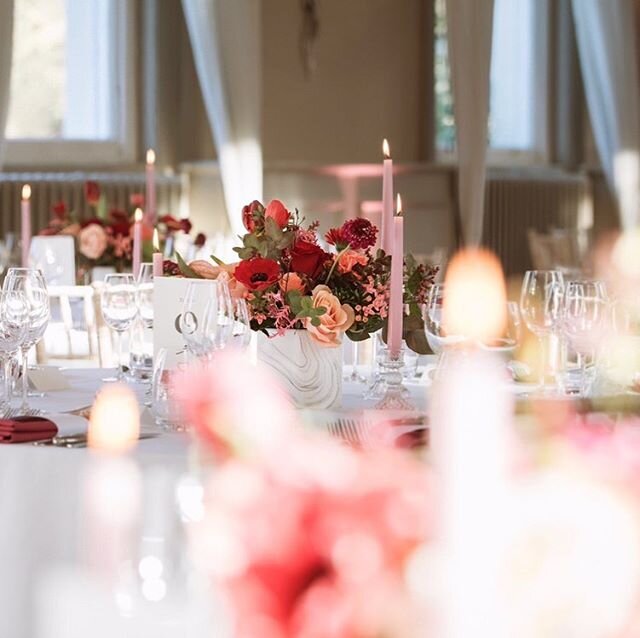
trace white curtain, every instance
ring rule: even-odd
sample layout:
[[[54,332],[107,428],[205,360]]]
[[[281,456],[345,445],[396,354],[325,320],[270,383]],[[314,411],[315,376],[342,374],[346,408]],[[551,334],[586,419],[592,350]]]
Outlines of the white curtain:
[[[640,89],[638,73],[634,0],[573,0],[572,5],[582,74],[590,116],[602,165],[610,185],[617,195],[622,227],[626,229],[635,227],[639,223],[640,187],[640,113],[638,93]]]
[[[467,245],[478,245],[482,239],[487,142],[488,136],[489,88],[493,18],[493,0],[447,0],[446,7],[448,41],[455,116],[458,163],[458,196],[463,242]]]
[[[244,234],[241,217],[242,206],[254,199],[263,199],[263,171],[261,141],[261,49],[260,0],[182,0],[183,7],[200,84],[212,133],[217,150],[225,201],[231,229],[236,234]]]
[[[13,0],[0,0],[0,167],[3,163],[4,157],[4,148],[5,130],[9,104],[13,32]]]

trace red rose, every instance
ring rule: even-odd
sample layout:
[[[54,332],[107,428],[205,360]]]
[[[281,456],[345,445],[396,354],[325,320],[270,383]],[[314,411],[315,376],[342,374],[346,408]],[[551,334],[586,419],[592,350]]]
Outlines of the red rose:
[[[272,218],[281,229],[286,227],[288,224],[290,216],[289,212],[280,200],[275,199],[268,204],[265,210],[265,218]]]
[[[252,233],[255,229],[257,224],[261,222],[264,211],[264,207],[262,203],[256,200],[255,200],[249,204],[244,206],[242,210],[242,217],[243,223],[248,232]]]
[[[143,193],[134,193],[130,195],[130,206],[134,208],[144,208],[145,203],[145,199]]]
[[[54,203],[52,207],[53,214],[56,219],[60,220],[65,218],[67,211],[66,205],[64,201],[59,201]]]
[[[204,233],[198,233],[194,241],[194,245],[197,247],[201,247],[205,245],[206,241],[206,237]]]
[[[280,267],[278,263],[272,260],[256,257],[251,259],[242,261],[236,266],[234,275],[236,280],[245,286],[250,290],[264,290],[279,280],[280,272]]]
[[[85,181],[85,195],[87,202],[91,205],[95,205],[99,202],[100,196],[100,189],[98,183],[94,181]]]
[[[321,273],[323,266],[327,259],[327,253],[318,246],[303,240],[296,242],[291,251],[291,262],[290,266],[293,271],[304,274],[314,279]]]

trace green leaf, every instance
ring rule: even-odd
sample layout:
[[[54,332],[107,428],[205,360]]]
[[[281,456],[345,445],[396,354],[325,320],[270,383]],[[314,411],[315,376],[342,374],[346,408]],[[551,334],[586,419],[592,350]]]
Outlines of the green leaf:
[[[302,308],[302,304],[301,300],[303,295],[297,290],[292,290],[287,293],[287,300],[292,311],[296,315],[300,312]]]
[[[274,242],[278,242],[282,237],[284,233],[272,217],[267,217],[265,220],[265,232],[266,236],[273,240]]]
[[[367,332],[359,331],[357,332],[347,331],[347,335],[350,340],[355,342],[359,342],[367,340],[370,338],[370,334]]]
[[[186,277],[191,278],[201,279],[203,278],[194,271],[194,270],[189,267],[180,254],[176,251],[176,257],[181,274]]]
[[[105,194],[101,194],[98,201],[96,208],[96,216],[102,220],[106,220],[107,216],[107,202]]]
[[[218,258],[214,255],[210,255],[210,257],[217,265],[222,266],[226,266],[227,264],[223,261]]]

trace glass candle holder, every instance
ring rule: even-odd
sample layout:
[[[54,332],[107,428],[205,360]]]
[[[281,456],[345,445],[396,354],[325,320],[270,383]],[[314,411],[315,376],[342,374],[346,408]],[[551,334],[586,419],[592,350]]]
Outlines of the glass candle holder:
[[[380,363],[380,375],[383,383],[384,390],[384,394],[381,400],[375,406],[376,409],[392,410],[414,410],[417,408],[410,399],[408,390],[404,387],[403,382],[404,359],[402,351],[394,356],[386,347],[384,356]]]

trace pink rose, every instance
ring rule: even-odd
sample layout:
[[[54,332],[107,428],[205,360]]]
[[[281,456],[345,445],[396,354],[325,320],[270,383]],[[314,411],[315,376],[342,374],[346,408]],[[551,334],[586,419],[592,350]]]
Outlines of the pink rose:
[[[326,312],[319,317],[320,326],[313,326],[310,318],[305,319],[305,327],[314,340],[325,347],[336,347],[341,345],[341,334],[350,328],[354,321],[354,310],[346,304],[341,304],[339,300],[326,285],[318,285],[313,289],[312,298],[314,308],[325,308]]]
[[[100,258],[104,253],[107,247],[108,241],[107,235],[103,227],[98,224],[93,223],[88,225],[79,232],[79,249],[82,254],[89,259],[96,260]]]
[[[285,274],[279,283],[280,288],[283,293],[286,293],[290,291],[298,291],[304,293],[306,286],[300,275],[294,272]]]
[[[280,200],[275,199],[270,201],[265,210],[265,218],[272,218],[280,228],[284,228],[288,225],[290,214],[284,205]]]
[[[347,250],[338,257],[338,271],[343,274],[351,272],[356,264],[364,266],[368,263],[368,259],[366,255],[353,250]]]

